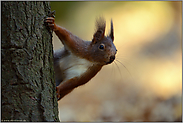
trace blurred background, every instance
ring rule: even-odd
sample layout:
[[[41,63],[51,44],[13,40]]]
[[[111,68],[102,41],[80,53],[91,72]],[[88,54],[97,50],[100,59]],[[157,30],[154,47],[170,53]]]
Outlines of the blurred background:
[[[114,42],[118,50],[116,60],[111,64],[103,67],[101,71],[89,82],[83,86],[79,87],[59,101],[59,116],[62,121],[126,121],[182,121],[182,34],[182,2],[154,1],[121,1],[115,2],[111,1],[105,2],[86,2],[51,2],[51,9],[56,11],[56,23],[72,32],[72,33],[85,40],[92,40],[93,33],[95,32],[95,21],[97,17],[102,16],[106,19],[106,34],[108,34],[110,27],[110,21],[112,17],[114,25]],[[53,39],[54,50],[61,48],[62,45],[58,38],[54,35]]]

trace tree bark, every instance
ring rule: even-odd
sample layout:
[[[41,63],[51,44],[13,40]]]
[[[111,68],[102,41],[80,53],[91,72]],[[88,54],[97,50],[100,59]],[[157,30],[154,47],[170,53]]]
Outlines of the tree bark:
[[[30,2],[1,2],[2,18],[1,17],[2,26],[1,24],[2,29],[1,52],[2,64],[1,69],[2,73],[1,92],[1,103],[2,107],[1,112],[1,121],[59,121],[58,116],[58,105],[56,96],[53,63],[53,54],[52,37],[52,33],[48,30],[44,24],[44,19],[50,11],[50,6],[49,2]]]

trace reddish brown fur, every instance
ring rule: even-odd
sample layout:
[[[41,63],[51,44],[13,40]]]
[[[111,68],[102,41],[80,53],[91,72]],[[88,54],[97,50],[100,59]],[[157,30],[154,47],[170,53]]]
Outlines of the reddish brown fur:
[[[60,99],[64,97],[65,95],[69,93],[75,88],[86,83],[96,75],[101,69],[103,65],[109,64],[111,60],[110,56],[115,56],[117,50],[116,49],[113,43],[113,38],[114,40],[113,33],[113,27],[111,24],[111,34],[107,37],[104,36],[105,30],[105,21],[101,20],[102,21],[97,21],[97,30],[93,37],[93,38],[92,42],[90,42],[84,41],[67,30],[61,27],[56,25],[54,21],[54,18],[50,17],[49,17],[45,19],[47,20],[46,21],[50,27],[54,30],[56,34],[62,42],[66,48],[68,50],[77,56],[83,59],[83,58],[88,60],[92,62],[93,64],[93,66],[89,67],[86,72],[85,72],[80,76],[75,77],[68,80],[63,80],[57,87],[57,95],[58,99]],[[98,49],[98,46],[102,45],[100,44],[105,44],[105,47],[109,47],[103,50],[103,52]],[[112,20],[111,23],[112,25]]]
[[[57,94],[59,95],[58,98],[59,99],[63,98],[65,95],[69,93],[75,88],[86,83],[91,79],[101,70],[102,66],[98,65],[94,66],[87,70],[84,74],[84,76],[81,76],[73,78],[65,82],[59,84],[61,85],[57,86]]]

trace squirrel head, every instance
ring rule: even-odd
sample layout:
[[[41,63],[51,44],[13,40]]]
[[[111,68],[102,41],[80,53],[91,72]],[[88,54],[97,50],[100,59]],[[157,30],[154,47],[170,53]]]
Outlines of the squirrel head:
[[[106,23],[104,19],[104,18],[99,17],[101,18],[97,19],[96,23],[96,27],[97,29],[93,36],[93,37],[90,47],[91,45],[91,49],[93,53],[90,55],[92,55],[92,59],[96,60],[94,61],[100,63],[102,65],[110,64],[111,63],[115,60],[115,56],[117,51],[115,46],[113,42],[114,42],[114,38],[113,23],[111,18],[111,27],[110,32],[108,36],[105,36],[105,31]]]

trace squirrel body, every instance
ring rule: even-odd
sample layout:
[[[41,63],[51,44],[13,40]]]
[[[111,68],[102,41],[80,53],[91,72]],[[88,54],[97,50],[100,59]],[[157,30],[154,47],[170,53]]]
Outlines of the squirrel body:
[[[115,60],[115,56],[117,51],[115,46],[113,43],[114,38],[113,29],[113,24],[111,19],[111,28],[110,35],[106,37],[105,35],[104,37],[106,23],[103,18],[100,18],[96,23],[97,30],[93,36],[93,40],[91,41],[85,41],[74,35],[69,31],[66,29],[55,24],[55,19],[52,17],[47,17],[45,21],[48,25],[55,33],[59,38],[65,47],[55,51],[54,52],[54,66],[56,83],[57,87],[56,86],[57,96],[58,100],[59,100],[69,93],[75,88],[86,83],[91,79],[100,71],[103,66],[111,63]]]

